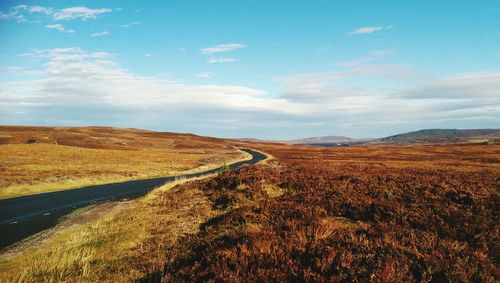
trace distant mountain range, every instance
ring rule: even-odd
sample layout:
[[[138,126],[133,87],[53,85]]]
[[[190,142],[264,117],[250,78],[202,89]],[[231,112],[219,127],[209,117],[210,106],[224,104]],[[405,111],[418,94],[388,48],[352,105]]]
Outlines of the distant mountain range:
[[[309,145],[340,144],[344,144],[356,141],[351,138],[343,136],[324,136],[322,137],[312,137],[304,138],[293,140],[265,140],[253,138],[238,138],[237,140],[241,141],[250,142],[254,142],[263,143],[261,142],[270,143],[279,143],[292,144]]]
[[[259,142],[272,142],[292,144],[307,145],[340,146],[369,144],[367,145],[388,144],[386,145],[395,144],[405,145],[418,144],[446,144],[469,143],[491,143],[500,144],[500,129],[426,129],[417,131],[404,133],[377,139],[355,139],[343,136],[333,136],[311,137],[285,141],[271,140],[262,140],[250,138],[238,139],[242,141]]]
[[[498,143],[500,140],[500,129],[469,129],[465,130],[455,129],[425,129],[417,131],[400,134],[387,137],[370,141],[369,144],[434,144],[465,143],[481,143],[494,142]]]
[[[348,143],[354,141],[354,139],[348,137],[342,136],[325,136],[321,137],[311,137],[294,140],[287,141],[287,143],[296,144],[337,144]]]

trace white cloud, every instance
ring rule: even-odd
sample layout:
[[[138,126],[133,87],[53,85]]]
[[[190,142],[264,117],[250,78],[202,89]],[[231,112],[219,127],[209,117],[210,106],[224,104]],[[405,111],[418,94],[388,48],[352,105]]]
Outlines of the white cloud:
[[[406,130],[410,127],[417,129],[421,127],[466,127],[482,121],[483,125],[493,125],[500,122],[500,72],[457,75],[449,77],[430,77],[419,73],[404,65],[384,64],[374,60],[373,56],[387,55],[376,52],[367,57],[339,65],[342,69],[329,72],[297,74],[279,79],[285,90],[281,98],[302,105],[309,105],[309,109],[314,109],[314,113],[309,113],[305,116],[323,121],[335,121],[335,124],[355,125],[368,133],[371,128],[386,129],[392,125],[392,133],[397,132],[396,127]]]
[[[64,8],[52,14],[53,20],[61,20],[80,19],[85,20],[92,19],[96,19],[100,15],[113,12],[112,10],[107,8],[93,9],[81,6],[77,7]]]
[[[211,72],[203,72],[196,74],[196,77],[203,78],[205,79],[212,78],[215,74]]]
[[[238,61],[238,59],[233,57],[210,57],[207,59],[207,63],[211,64],[220,63],[232,63]]]
[[[458,100],[467,99],[479,101],[485,99],[498,98],[497,103],[500,99],[500,72],[487,72],[485,73],[475,73],[449,77],[445,77],[431,83],[422,84],[411,90],[402,94],[403,97],[415,99],[447,99]]]
[[[21,13],[20,9],[18,9],[12,8],[10,11],[6,12],[0,11],[0,20],[13,20],[19,23],[28,21],[27,20],[25,16],[26,15],[21,14]]]
[[[10,66],[8,67],[0,67],[0,72],[3,72],[8,75],[21,76],[33,76],[43,74],[43,71],[39,70],[29,69],[25,67],[14,66]]]
[[[10,15],[5,13],[2,11],[0,11],[0,20],[8,20],[10,19]]]
[[[339,69],[326,72],[306,73],[290,75],[285,77],[278,78],[285,90],[283,97],[291,101],[296,101],[321,104],[342,97],[359,97],[368,96],[387,91],[386,88],[396,88],[402,85],[406,85],[423,80],[425,76],[414,70],[409,66],[402,64],[393,64],[381,63],[380,61],[392,53],[388,51],[374,51],[363,57],[349,61],[337,63]]]
[[[52,8],[45,7],[41,6],[33,5],[35,6],[30,6],[22,4],[22,5],[15,6],[13,9],[18,11],[23,10],[28,12],[32,14],[37,13],[45,14],[46,15],[50,15],[54,12]]]
[[[59,24],[49,24],[44,26],[48,29],[54,29],[63,32],[72,33],[76,32],[72,29],[65,29],[63,25]]]
[[[26,69],[23,67],[14,66],[10,66],[8,67],[0,67],[0,70],[5,71],[5,72],[11,74],[15,74],[23,71]]]
[[[139,25],[142,23],[139,21],[135,21],[127,24],[125,24],[120,27],[127,28],[137,25]]]
[[[92,33],[91,36],[92,37],[104,36],[109,35],[109,32],[105,31],[100,32]]]
[[[212,54],[216,53],[227,52],[243,48],[245,47],[245,45],[238,43],[230,43],[228,44],[222,44],[210,47],[204,48],[200,50],[202,54]]]
[[[36,49],[30,53],[22,53],[17,56],[26,57],[31,57],[38,60],[49,60],[45,66],[52,61],[61,61],[59,62],[68,61],[74,61],[91,59],[95,59],[104,60],[109,58],[110,54],[103,52],[84,52],[78,48],[74,48],[57,48],[45,50]]]
[[[14,81],[0,84],[0,95],[11,107],[19,107],[23,105],[48,106],[62,107],[66,105],[75,105],[89,107],[102,107],[116,109],[130,108],[139,109],[146,109],[151,107],[160,108],[162,114],[167,109],[179,109],[179,107],[189,109],[207,109],[211,111],[225,110],[254,111],[268,111],[282,113],[291,113],[303,111],[283,99],[268,98],[264,91],[248,87],[232,85],[212,85],[208,84],[194,85],[171,80],[134,74],[120,67],[110,54],[102,52],[85,52],[77,48],[60,48],[49,50],[36,50],[28,56],[38,59],[48,60],[45,64],[45,77],[23,81]]]
[[[33,18],[36,14],[48,17],[52,16],[52,19],[57,21],[60,20],[83,19],[81,20],[96,19],[100,15],[112,12],[112,10],[106,8],[96,9],[92,9],[82,6],[65,8],[60,10],[56,10],[52,8],[35,5],[28,5],[22,4],[11,8],[8,12],[0,11],[0,20],[14,20],[18,22],[28,22],[30,18]],[[37,20],[33,22],[39,22]]]
[[[144,56],[144,57],[149,58],[153,57],[153,54],[149,53],[145,53]]]
[[[384,27],[385,26],[371,26],[361,27],[349,33],[350,34],[355,35],[364,34],[368,34],[384,30],[391,29],[395,26],[392,25]]]
[[[44,26],[49,29],[54,29],[59,31],[63,31],[65,30],[63,26],[60,24],[53,24],[49,25]]]

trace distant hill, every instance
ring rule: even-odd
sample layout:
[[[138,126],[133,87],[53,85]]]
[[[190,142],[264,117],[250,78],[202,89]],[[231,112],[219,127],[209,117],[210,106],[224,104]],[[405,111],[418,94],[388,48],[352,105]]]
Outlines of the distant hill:
[[[138,129],[95,126],[85,127],[54,127],[32,126],[0,126],[0,145],[9,144],[22,144],[31,143],[54,144],[78,147],[98,149],[125,149],[134,150],[148,148],[217,148],[226,147],[230,144],[226,140],[216,138],[199,136],[191,134],[164,132],[160,132]]]
[[[245,142],[265,143],[284,143],[283,141],[275,140],[260,139],[256,138],[236,138],[232,140],[235,140]]]
[[[422,130],[395,135],[371,141],[369,144],[439,144],[462,143],[496,143],[500,142],[500,129],[469,129],[465,130],[457,129],[426,129]]]
[[[311,137],[294,140],[287,141],[287,143],[296,144],[312,144],[316,145],[325,144],[335,144],[348,143],[354,141],[354,139],[348,137],[342,136],[323,136],[321,137]]]

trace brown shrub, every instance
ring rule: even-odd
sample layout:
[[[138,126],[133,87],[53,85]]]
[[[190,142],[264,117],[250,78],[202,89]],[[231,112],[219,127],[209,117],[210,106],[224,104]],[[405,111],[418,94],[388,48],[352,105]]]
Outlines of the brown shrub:
[[[268,281],[272,282],[293,281],[375,281],[379,282],[446,281],[471,281],[496,282],[500,279],[498,210],[500,206],[498,188],[498,167],[494,164],[471,164],[460,157],[461,153],[447,152],[445,148],[435,147],[385,149],[388,156],[375,162],[366,157],[366,149],[338,149],[345,152],[340,154],[333,149],[307,149],[300,151],[278,147],[266,149],[277,158],[279,165],[268,166],[260,165],[246,167],[187,185],[184,189],[199,188],[222,214],[202,224],[199,233],[182,238],[170,249],[184,252],[176,253],[166,252],[169,264],[161,271],[162,276],[144,278],[167,281]],[[482,147],[461,147],[460,151],[470,151],[479,156],[484,154]],[[280,189],[283,193],[276,197],[268,197],[268,186]],[[489,147],[493,152],[490,159],[497,159],[496,147]],[[378,156],[383,154],[384,149],[375,148]],[[404,164],[417,160],[413,168]],[[392,163],[395,159],[401,161],[403,165]]]

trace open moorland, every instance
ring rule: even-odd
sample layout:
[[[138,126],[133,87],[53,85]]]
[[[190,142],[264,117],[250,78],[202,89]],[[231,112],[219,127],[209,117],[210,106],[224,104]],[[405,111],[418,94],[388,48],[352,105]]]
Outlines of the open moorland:
[[[181,172],[203,170],[246,157],[242,153],[232,148],[224,140],[187,134],[165,133],[134,129],[121,129],[105,127],[42,127],[0,126],[0,198],[5,198],[51,191],[75,188],[91,185],[137,179],[175,175]]]
[[[369,141],[367,142],[371,144],[384,144],[391,145],[389,144],[411,145],[434,144],[500,144],[500,129],[469,129],[465,130],[453,129],[427,129],[413,132],[404,133]]]
[[[10,281],[22,280],[33,281],[199,281],[302,281],[453,282],[498,282],[500,278],[500,228],[498,223],[500,174],[500,147],[492,145],[330,148],[251,143],[252,147],[270,154],[273,158],[261,164],[245,167],[205,179],[165,186],[140,199],[117,205],[112,209],[94,208],[103,213],[98,219],[75,222],[37,245],[4,254],[0,263],[0,277]]]

